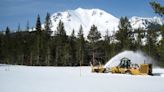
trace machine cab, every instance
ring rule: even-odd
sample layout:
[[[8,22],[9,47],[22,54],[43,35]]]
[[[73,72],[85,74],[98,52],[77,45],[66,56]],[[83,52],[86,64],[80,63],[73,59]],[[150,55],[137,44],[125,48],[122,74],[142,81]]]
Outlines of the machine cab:
[[[120,64],[119,63],[118,67],[123,68],[130,68],[131,62],[131,60],[127,58],[123,57],[125,58],[122,58]]]

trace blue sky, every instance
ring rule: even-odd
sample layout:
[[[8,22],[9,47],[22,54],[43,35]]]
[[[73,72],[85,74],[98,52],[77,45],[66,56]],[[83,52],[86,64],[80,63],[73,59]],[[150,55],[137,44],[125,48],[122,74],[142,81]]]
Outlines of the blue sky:
[[[0,0],[1,1],[0,6],[0,30],[4,30],[8,25],[11,29],[14,29],[15,31],[20,23],[21,28],[24,29],[27,23],[28,20],[30,24],[30,27],[35,26],[36,17],[39,13],[40,14],[42,23],[44,22],[44,19],[47,12],[51,13],[51,14],[56,12],[58,11],[62,11],[70,9],[75,9],[80,7],[82,8],[86,8],[90,9],[93,8],[97,8],[102,9],[119,18],[122,16],[126,16],[130,18],[130,17],[134,16],[147,17],[151,17],[156,16],[158,15],[154,14],[152,9],[149,4],[150,1],[153,1],[151,0]],[[164,0],[155,0],[163,5],[164,5]]]

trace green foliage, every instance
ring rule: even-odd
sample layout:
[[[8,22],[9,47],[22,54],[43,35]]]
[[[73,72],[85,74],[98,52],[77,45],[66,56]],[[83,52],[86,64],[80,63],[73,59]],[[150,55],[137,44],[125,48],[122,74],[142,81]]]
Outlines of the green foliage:
[[[40,16],[38,14],[36,24],[36,31],[39,31],[37,32],[42,31],[41,29],[41,25]]]
[[[164,25],[162,25],[160,31],[162,38],[159,43],[159,45],[157,49],[158,49],[159,56],[159,60],[164,66],[163,62],[164,64],[163,60],[164,62]]]
[[[157,46],[157,38],[158,36],[157,31],[159,31],[159,30],[155,28],[150,28],[154,26],[153,24],[149,26],[147,32],[147,36],[146,34],[147,41],[146,45],[147,51],[150,56],[155,57],[156,56]]]
[[[94,43],[98,41],[101,37],[101,33],[98,31],[96,26],[94,25],[92,25],[92,26],[87,37],[88,39],[88,41],[89,39],[91,43]]]
[[[45,19],[45,26],[44,24],[45,30],[46,31],[50,31],[52,26],[51,22],[50,15],[48,12]]]
[[[85,40],[83,34],[83,29],[81,25],[78,33],[77,41],[76,42],[77,44],[76,45],[77,53],[76,51],[77,63],[79,65],[87,65],[88,63],[86,61],[86,55],[87,57],[86,52],[86,45]]]
[[[60,20],[58,25],[57,28],[57,35],[62,36],[66,36],[66,32],[65,31],[63,22]]]
[[[5,33],[6,35],[10,34],[10,30],[9,27],[7,27]]]
[[[139,28],[134,31],[137,33],[136,42],[135,40],[135,45],[137,50],[141,50],[142,48],[142,43],[143,45],[142,40],[143,39],[145,34],[145,30]]]
[[[104,45],[102,45],[104,50],[103,53],[104,51],[104,57],[105,61],[107,61],[113,56],[115,51],[114,50],[114,49],[112,41],[112,37],[113,36],[109,35],[109,31],[107,30],[105,35],[104,38]]]
[[[160,15],[161,16],[163,16],[164,14],[164,6],[161,6],[161,4],[154,1],[152,2],[150,2],[150,4],[155,12],[156,13]]]
[[[132,29],[127,17],[121,17],[119,25],[119,31],[114,35],[110,35],[107,29],[104,39],[100,39],[101,35],[96,26],[94,24],[91,28],[87,37],[87,41],[84,37],[83,30],[82,26],[80,26],[79,30],[72,30],[72,34],[68,37],[64,28],[64,24],[60,19],[55,35],[51,37],[51,26],[50,15],[47,13],[45,20],[45,29],[42,29],[39,14],[36,22],[36,30],[29,32],[29,24],[28,22],[26,30],[19,29],[17,32],[13,32],[8,26],[4,32],[0,32],[0,63],[11,64],[28,65],[55,66],[70,66],[89,65],[90,61],[105,63],[111,58],[115,55],[123,50],[139,50],[143,51],[158,61],[163,65],[164,57],[164,26],[153,24],[148,27],[147,30],[140,29],[132,30]],[[146,44],[143,44],[142,38],[147,40]],[[162,38],[159,42],[157,39],[158,36],[162,36]],[[75,31],[79,31],[76,38]],[[117,42],[112,39],[116,38]],[[135,34],[135,39],[133,38]]]
[[[134,37],[130,23],[127,17],[121,17],[120,20],[118,28],[119,28],[118,32],[116,34],[116,38],[119,42],[120,46],[119,44],[120,48],[119,46],[120,50],[124,50],[131,49],[133,48],[132,44],[134,40]]]
[[[73,29],[71,36],[70,35],[69,46],[68,51],[69,49],[68,53],[69,52],[68,54],[70,55],[69,60],[70,60],[70,64],[68,65],[72,65],[71,66],[75,64],[77,59],[76,58],[76,39],[75,34]]]
[[[162,38],[163,36],[162,40],[164,40],[164,25],[162,25],[161,28],[160,27]]]
[[[97,63],[96,57],[97,59],[98,55],[97,57],[98,52],[97,51],[96,52],[97,48],[96,46],[98,45],[96,45],[99,40],[101,37],[101,33],[98,31],[96,26],[94,25],[92,25],[88,35],[87,37],[91,44],[92,48],[92,60],[91,58],[92,63]]]

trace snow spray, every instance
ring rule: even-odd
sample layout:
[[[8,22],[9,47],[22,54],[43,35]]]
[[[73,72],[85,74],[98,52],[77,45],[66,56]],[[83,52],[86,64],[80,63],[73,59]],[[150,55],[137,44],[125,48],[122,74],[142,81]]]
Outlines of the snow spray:
[[[119,65],[121,59],[125,57],[130,59],[133,64],[141,64],[146,63],[155,65],[154,61],[156,60],[154,60],[150,57],[143,53],[144,52],[139,51],[133,52],[135,51],[124,51],[116,55],[107,62],[104,67],[106,68],[115,66]]]

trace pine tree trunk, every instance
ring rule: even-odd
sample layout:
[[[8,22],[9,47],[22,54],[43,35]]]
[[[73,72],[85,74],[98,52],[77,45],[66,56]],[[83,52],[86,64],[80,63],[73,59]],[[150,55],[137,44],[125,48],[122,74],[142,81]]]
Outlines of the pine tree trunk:
[[[49,60],[50,62],[50,53],[49,46],[47,50],[46,61],[46,65],[50,66],[48,65],[50,65]]]
[[[22,54],[21,57],[21,65],[23,65],[24,59],[24,54]]]
[[[39,65],[40,55],[40,47],[39,49],[40,42],[39,35],[37,38],[37,53],[36,60],[37,58],[36,64]]]
[[[33,65],[33,60],[31,59],[33,59],[32,55],[32,51],[30,54],[30,65]]]

